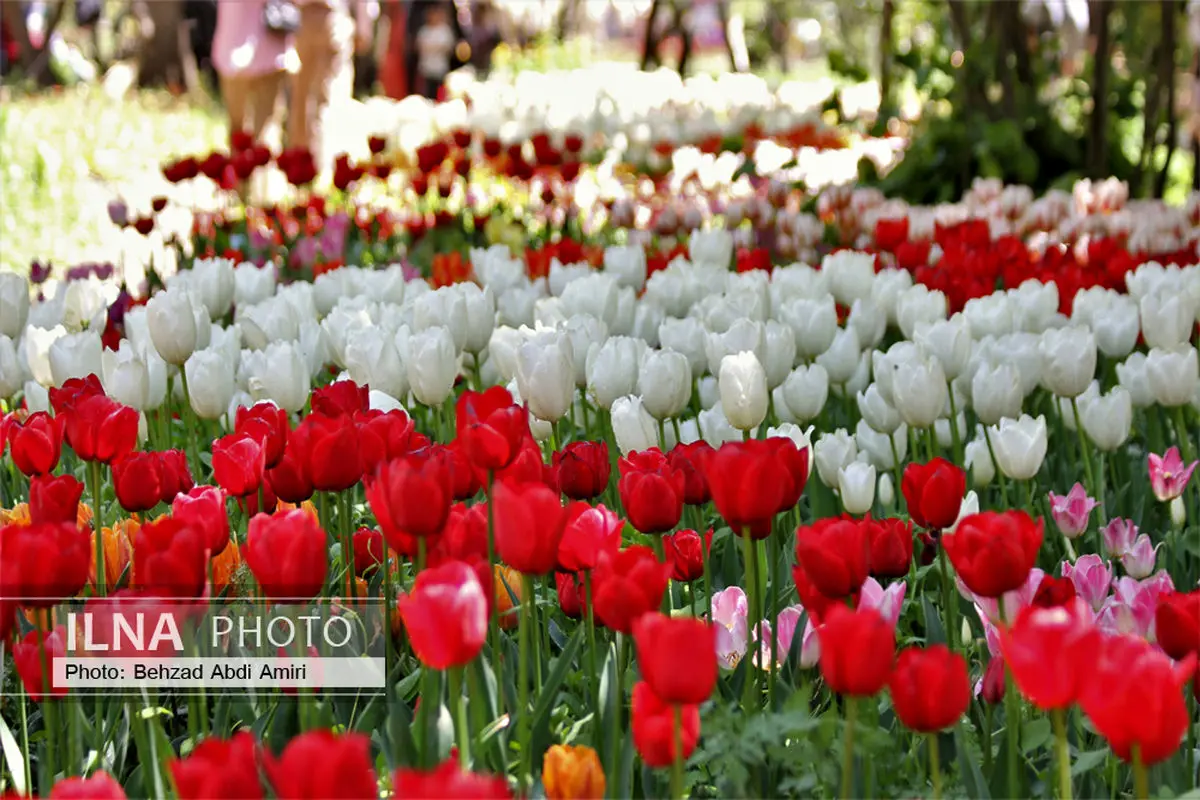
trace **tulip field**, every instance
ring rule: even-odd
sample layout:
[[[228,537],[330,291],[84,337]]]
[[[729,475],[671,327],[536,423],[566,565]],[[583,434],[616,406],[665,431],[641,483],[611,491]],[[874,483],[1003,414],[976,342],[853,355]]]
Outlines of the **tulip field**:
[[[477,102],[419,139],[378,129],[357,156],[339,155],[327,186],[309,152],[272,152],[238,134],[227,151],[180,155],[163,168],[178,193],[112,215],[131,235],[157,239],[166,263],[86,265],[61,274],[0,272],[0,795],[55,798],[1200,797],[1200,478],[1193,478],[1200,442],[1200,195],[1181,208],[1131,199],[1120,182],[1084,182],[1046,195],[982,180],[956,204],[923,209],[844,183],[814,189],[789,171],[856,145],[815,117],[779,115],[751,124],[731,100],[716,128],[687,117],[618,151],[612,131],[520,121]],[[317,604],[378,649],[379,685],[332,685],[69,685],[55,668],[94,635],[91,614],[143,611],[171,627],[230,609],[271,615],[290,603]],[[248,186],[258,170],[280,170],[292,185],[285,203],[251,203]],[[166,233],[159,214],[189,211],[191,228]],[[201,189],[220,198],[219,209],[186,208]]]

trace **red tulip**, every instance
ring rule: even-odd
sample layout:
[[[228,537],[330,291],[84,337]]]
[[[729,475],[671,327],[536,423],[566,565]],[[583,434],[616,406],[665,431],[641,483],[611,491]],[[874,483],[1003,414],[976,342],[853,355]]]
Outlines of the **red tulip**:
[[[313,412],[330,417],[349,416],[369,409],[369,387],[365,385],[361,386],[350,380],[340,380],[323,387],[314,389],[311,394],[311,407]]]
[[[279,499],[290,503],[299,504],[311,498],[314,492],[314,486],[308,473],[306,464],[309,429],[301,425],[291,431],[288,437],[288,444],[279,464],[265,471],[265,478],[271,489]]]
[[[160,484],[161,488],[160,501],[167,504],[171,504],[177,495],[190,491],[194,486],[194,480],[187,462],[186,454],[180,450],[166,450],[158,453],[160,464]]]
[[[225,499],[220,489],[212,486],[199,486],[193,488],[186,493],[176,496],[172,504],[172,517],[182,522],[199,533],[206,549],[212,557],[219,555],[225,550],[229,540],[229,520],[226,512]]]
[[[942,458],[935,458],[925,464],[909,463],[903,473],[901,489],[906,501],[910,516],[915,524],[923,528],[938,529],[949,528],[957,519],[966,487],[966,474],[961,468]]]
[[[264,797],[259,776],[259,748],[252,733],[242,729],[229,740],[206,738],[194,747],[186,758],[174,758],[169,763],[172,778],[181,800],[208,800],[219,797],[246,800],[258,800]]]
[[[182,520],[169,517],[141,526],[135,535],[133,545],[133,586],[151,592],[156,592],[165,597],[194,598],[202,595],[207,579],[207,544],[202,530],[193,528]]]
[[[65,425],[66,439],[81,460],[110,464],[136,447],[138,432],[139,416],[136,410],[118,403],[103,395],[92,395],[84,399],[65,414]]]
[[[793,578],[801,604],[816,624],[820,623],[828,609],[835,605],[841,605],[844,599],[824,595],[802,566],[796,565],[792,571]],[[848,596],[851,601],[857,604],[859,589]]]
[[[667,454],[668,464],[684,475],[684,503],[688,505],[704,505],[712,499],[705,471],[708,459],[716,452],[706,441],[700,440],[689,444],[678,444]]]
[[[217,484],[228,494],[235,497],[241,497],[257,492],[262,482],[265,459],[265,453],[262,442],[249,433],[235,433],[217,439],[212,446],[212,459],[213,477]]]
[[[893,219],[879,219],[876,223],[874,235],[877,249],[893,253],[897,247],[908,239],[909,231],[909,221],[907,216]]]
[[[382,534],[379,530],[367,527],[360,527],[354,532],[352,541],[355,575],[362,576],[372,568],[383,564],[385,556],[385,544]]]
[[[1039,583],[1031,604],[1040,608],[1050,608],[1071,605],[1077,596],[1077,591],[1073,582],[1067,578],[1056,578],[1046,574]]]
[[[236,412],[235,433],[248,435],[261,444],[264,454],[265,469],[276,466],[283,458],[290,430],[288,415],[286,411],[268,402],[260,402],[251,407],[239,407]]]
[[[147,511],[159,503],[162,495],[161,476],[161,460],[158,453],[150,452],[132,452],[117,460],[112,467],[113,486],[118,501],[123,509],[131,513]]]
[[[446,522],[452,501],[452,485],[448,455],[439,448],[432,447],[382,464],[375,475],[366,482],[366,497],[390,546],[399,552],[405,549],[401,537],[429,538],[440,533]]]
[[[76,595],[86,583],[91,559],[90,534],[79,527],[73,517],[69,522],[4,526],[0,531],[0,597],[37,608],[48,608]]]
[[[631,724],[635,745],[642,760],[650,767],[664,768],[673,765],[677,744],[675,708],[658,697],[647,682],[641,681],[633,687],[631,709]],[[695,749],[700,733],[700,721],[699,710],[696,705],[687,705],[680,708],[681,730],[678,739],[682,745],[682,758],[687,759]]]
[[[425,569],[417,576],[412,593],[399,598],[398,607],[414,651],[424,665],[433,669],[443,670],[466,665],[478,655],[486,639],[488,622],[488,607],[486,595],[474,570],[464,562],[450,561],[437,567]]]
[[[65,697],[68,693],[68,687],[56,685],[52,670],[43,671],[42,649],[44,636],[45,666],[49,667],[55,657],[62,658],[66,656],[65,640],[67,630],[62,626],[56,626],[48,635],[37,629],[32,630],[21,639],[13,644],[12,653],[14,666],[26,692],[32,700],[41,702],[47,693],[52,697]],[[45,679],[50,680],[50,687],[46,686]]]
[[[58,781],[52,788],[49,795],[49,800],[125,800],[127,796],[122,787],[113,777],[106,772],[100,771],[87,778],[79,777],[66,778]]]
[[[351,416],[345,415],[331,416],[313,411],[298,425],[289,441],[288,450],[297,447],[296,456],[312,486],[319,491],[340,492],[356,484],[362,477],[358,431]],[[292,454],[286,451],[284,464]]]
[[[569,572],[578,572],[594,568],[603,552],[615,553],[620,548],[625,521],[602,505],[592,506],[585,502],[577,501],[569,504],[567,508],[567,520],[558,550],[558,569]]]
[[[106,395],[99,377],[95,374],[90,374],[84,378],[72,378],[67,380],[62,387],[50,388],[48,392],[49,400],[56,417],[64,417],[80,403],[89,397]]]
[[[13,462],[22,473],[29,477],[51,473],[57,465],[60,457],[63,434],[62,418],[52,417],[45,412],[36,412],[29,415],[22,424],[13,417],[7,430],[7,436]]]
[[[900,652],[889,682],[889,687],[896,715],[905,726],[912,730],[923,733],[932,733],[952,727],[964,714],[971,700],[971,690],[965,658],[942,645],[933,645],[927,648],[909,647]]]
[[[635,621],[644,614],[658,609],[668,585],[671,566],[659,561],[651,549],[644,546],[631,546],[615,554],[603,553],[593,574],[594,607],[596,618],[612,630],[627,634],[631,633]]]
[[[554,489],[555,494],[559,493],[557,488],[547,481],[547,471],[552,477],[553,471],[545,465],[540,448],[530,435],[524,442],[510,464],[494,473],[494,482],[525,483],[532,482],[541,483]],[[488,477],[484,474],[483,479]]]
[[[830,608],[817,632],[821,652],[819,664],[822,676],[829,688],[836,693],[856,697],[868,697],[877,694],[888,681],[895,658],[895,640],[893,627],[873,609],[861,608],[853,611],[839,604]]]
[[[432,553],[436,552],[446,559],[471,562],[476,559],[488,560],[488,503],[480,503],[469,507],[458,504],[452,506],[441,535],[435,538]],[[412,556],[416,553],[405,553]]]
[[[794,507],[799,501],[808,479],[810,454],[806,448],[802,449],[797,447],[794,441],[786,437],[772,437],[765,440],[775,448],[776,468],[784,486],[777,513],[783,513]]]
[[[527,575],[544,575],[554,570],[567,516],[567,510],[561,506],[558,493],[541,483],[515,483],[499,480],[495,485],[491,502],[494,507],[494,535],[496,548],[500,558],[510,566]]]
[[[988,662],[981,680],[981,689],[980,694],[984,702],[994,705],[1000,704],[1004,698],[1006,687],[1006,673],[1004,659],[999,656],[993,656]]]
[[[63,523],[78,524],[78,507],[84,488],[83,484],[70,475],[56,476],[40,475],[30,479],[29,500],[29,509],[31,522],[36,525],[42,523],[59,524]]]
[[[305,510],[296,510],[270,515],[260,514],[251,519],[243,552],[246,562],[265,595],[276,600],[311,598],[320,593],[325,581],[328,567],[328,554],[326,548],[326,534]]]
[[[446,449],[450,457],[450,464],[453,488],[453,495],[456,501],[462,501],[472,498],[480,491],[481,485],[472,464],[459,439],[455,439]]]
[[[555,572],[556,590],[561,610],[567,618],[578,619],[582,616],[584,605],[584,586],[576,573]]]
[[[508,466],[518,455],[526,439],[530,437],[527,411],[522,407],[514,404],[511,394],[503,387],[495,386],[482,393],[471,391],[463,392],[456,404],[456,435],[470,461],[484,472],[494,472]]]
[[[802,526],[796,530],[796,562],[821,593],[831,598],[843,598],[851,596],[859,590],[869,573],[870,544],[866,528],[859,521],[840,518],[820,519],[809,526]]]
[[[1042,710],[1065,709],[1077,701],[1086,684],[1094,678],[1089,667],[1096,658],[1101,634],[1091,623],[1091,611],[1081,599],[1068,606],[1045,609],[1032,606],[1023,610],[1014,625],[1000,630],[1001,652],[1017,687],[1025,698]]]
[[[349,732],[336,735],[328,730],[316,730],[300,734],[289,741],[278,758],[264,752],[263,763],[264,770],[279,800],[305,800],[309,798],[377,798],[378,786],[370,751],[370,738],[364,734]]]
[[[618,485],[621,500],[630,524],[637,530],[645,534],[665,533],[677,525],[682,515],[683,497],[685,485],[683,474],[669,465],[666,457],[656,447],[642,452],[633,452],[620,460],[620,477]]]
[[[607,488],[611,469],[607,444],[603,442],[594,442],[585,440],[571,443],[553,454],[553,463],[560,489],[564,495],[573,500],[590,500],[598,496]]]
[[[907,575],[913,556],[913,536],[912,523],[893,518],[879,520],[863,519],[861,525],[865,530],[869,543],[869,559],[870,575],[879,578],[898,578]]]
[[[452,756],[433,770],[398,769],[394,775],[393,786],[396,798],[438,798],[442,800],[511,800],[512,796],[505,778],[462,771],[457,757]]]
[[[1023,511],[985,512],[969,516],[961,521],[954,532],[943,536],[942,543],[955,569],[967,587],[977,595],[989,598],[997,598],[1024,585],[1030,571],[1034,566],[1043,538],[1043,523],[1041,519],[1034,521]]]
[[[742,442],[726,442],[707,460],[706,477],[717,510],[738,536],[748,534],[757,540],[766,537],[771,533],[771,521],[783,503],[785,493],[789,493],[792,479],[778,464],[776,458],[778,442],[794,448],[789,440],[750,440]]]
[[[1176,660],[1183,660],[1190,654],[1196,654],[1200,658],[1200,588],[1187,593],[1177,592],[1169,592],[1158,595],[1155,613],[1155,627],[1157,642],[1166,654]]]
[[[672,567],[671,579],[681,582],[690,582],[702,577],[704,569],[704,560],[710,551],[713,532],[711,528],[702,537],[695,530],[681,530],[662,538],[667,561]]]
[[[718,669],[716,654],[716,633],[711,624],[698,619],[686,617],[672,618],[655,611],[641,616],[633,625],[633,635],[637,649],[638,663],[644,680],[663,701],[676,705],[704,703],[710,696],[716,684]]]
[[[1133,761],[1133,748],[1137,746],[1141,762],[1148,766],[1164,761],[1177,751],[1190,723],[1183,688],[1196,665],[1195,655],[1189,655],[1181,664],[1176,664],[1140,637],[1126,636],[1112,636],[1103,638],[1097,659],[1086,666],[1090,673],[1079,702],[1097,731],[1107,739],[1114,753],[1127,762]]]
[[[356,413],[353,418],[358,429],[361,465],[364,475],[372,475],[380,463],[400,457],[428,446],[428,439],[415,431],[413,420],[403,410],[397,409],[389,412],[374,410]]]

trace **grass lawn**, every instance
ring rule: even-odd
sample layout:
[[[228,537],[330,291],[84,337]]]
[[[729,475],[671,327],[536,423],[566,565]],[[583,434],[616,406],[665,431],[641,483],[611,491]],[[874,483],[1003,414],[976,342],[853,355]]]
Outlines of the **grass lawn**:
[[[6,87],[0,90],[0,269],[25,272],[33,259],[49,260],[60,268],[86,261],[119,261],[122,249],[121,231],[108,220],[107,203],[115,197],[125,198],[132,208],[148,208],[150,197],[163,193],[168,185],[159,173],[159,163],[174,155],[203,152],[222,143],[226,134],[219,109],[208,100],[201,103],[159,92],[140,92],[121,99],[110,98],[99,85],[81,85],[50,93],[24,94]]]

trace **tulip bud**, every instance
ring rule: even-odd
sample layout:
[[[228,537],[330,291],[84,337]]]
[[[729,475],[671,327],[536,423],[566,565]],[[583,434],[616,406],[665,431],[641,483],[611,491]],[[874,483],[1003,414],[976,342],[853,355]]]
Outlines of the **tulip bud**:
[[[982,679],[981,695],[984,701],[992,705],[998,705],[1003,701],[1005,693],[1005,670],[1003,658],[999,656],[993,656],[988,663]]]
[[[417,400],[428,406],[441,405],[452,393],[455,380],[459,373],[459,359],[450,328],[435,326],[412,335],[407,342],[407,351],[403,355],[412,392]]]
[[[844,429],[839,429],[835,432],[822,434],[814,445],[814,457],[819,478],[827,487],[835,489],[838,487],[838,475],[841,469],[854,462],[857,455],[856,440]]]
[[[1023,414],[1019,420],[1001,419],[999,426],[994,426],[989,429],[997,464],[1000,470],[1009,478],[1015,480],[1030,480],[1036,475],[1045,457],[1048,445],[1045,417],[1040,416],[1035,419]]]
[[[563,334],[555,332],[546,332],[523,344],[518,351],[517,378],[521,396],[526,400],[534,416],[553,423],[562,418],[572,406],[575,390],[575,368],[570,340]]]
[[[767,416],[768,394],[766,374],[758,358],[750,351],[743,351],[735,355],[726,356],[721,363],[719,374],[719,385],[722,409],[725,416],[734,427],[744,432],[758,427]]]
[[[612,405],[610,412],[614,435],[618,448],[623,456],[631,452],[640,451],[658,446],[657,428],[654,420],[646,410],[640,397],[628,396],[617,399]]]
[[[828,350],[838,332],[836,306],[833,298],[827,295],[818,299],[797,298],[779,308],[779,318],[791,328],[795,339],[797,355],[806,359],[815,358]]]
[[[861,418],[874,430],[883,433],[889,434],[894,433],[903,422],[898,411],[882,397],[877,384],[872,384],[863,392],[859,392],[856,396],[857,404]]]
[[[904,422],[909,426],[922,429],[929,428],[941,414],[948,398],[948,386],[940,362],[933,359],[925,359],[901,364],[893,377],[892,392],[896,408]]]
[[[1146,375],[1154,398],[1161,405],[1171,407],[1181,406],[1190,403],[1195,394],[1197,382],[1200,378],[1200,373],[1196,349],[1188,344],[1184,344],[1170,350],[1154,348],[1150,351],[1146,359]]]
[[[692,392],[691,371],[687,357],[680,353],[668,350],[648,351],[642,360],[639,370],[637,384],[647,411],[656,419],[661,420],[677,416],[687,407]]]
[[[846,384],[853,378],[860,365],[861,350],[857,334],[853,328],[839,328],[829,348],[817,357],[815,362],[826,370],[830,383],[838,385]]]
[[[177,366],[183,365],[195,351],[206,347],[211,336],[211,326],[206,311],[196,304],[191,294],[182,286],[155,293],[147,304],[147,320],[151,339],[156,349],[165,362]]]
[[[894,504],[895,496],[893,483],[890,472],[884,472],[879,475],[878,486],[878,495],[881,505],[890,508]]]
[[[773,320],[768,320],[765,325],[765,361],[763,365],[766,372],[768,385],[772,390],[781,385],[789,375],[795,362],[796,352],[794,336],[790,328]],[[857,358],[857,338],[855,344],[855,358]]]
[[[1097,448],[1106,452],[1114,451],[1128,440],[1132,426],[1132,402],[1130,393],[1123,386],[1116,386],[1105,395],[1092,397],[1086,400],[1080,398],[1079,407],[1081,420],[1088,437]]]
[[[1134,541],[1129,550],[1121,555],[1120,559],[1127,575],[1137,580],[1141,580],[1150,576],[1154,571],[1157,551],[1162,544],[1152,545],[1148,534],[1140,534]]]
[[[194,277],[189,286],[205,308],[211,320],[218,320],[228,314],[232,306],[236,288],[236,282],[233,261],[221,258],[198,259],[193,263],[191,273]]]
[[[1077,397],[1085,391],[1094,377],[1097,358],[1096,340],[1090,330],[1080,327],[1046,330],[1042,335],[1039,347],[1042,357],[1042,381],[1051,392],[1061,397]]]
[[[1139,308],[1142,333],[1148,347],[1153,348],[1171,349],[1188,341],[1195,326],[1196,309],[1191,298],[1186,294],[1171,291],[1162,287],[1140,298]]]
[[[55,340],[50,346],[48,353],[51,373],[55,386],[61,386],[70,378],[85,378],[89,375],[102,372],[101,361],[102,346],[100,334],[92,330],[78,333],[65,335]]]
[[[876,474],[875,467],[862,461],[856,461],[838,470],[838,490],[844,510],[851,514],[865,514],[870,512],[874,501]]]
[[[818,364],[800,366],[790,373],[780,388],[787,410],[801,423],[809,422],[819,416],[827,401],[829,390],[829,381],[827,371]]]
[[[995,467],[985,439],[979,437],[968,443],[965,448],[964,466],[972,480],[972,484],[977,488],[983,488],[990,484],[995,476]]]
[[[212,350],[204,350],[191,354],[183,368],[188,381],[189,393],[188,400],[194,412],[202,419],[216,420],[226,413],[235,390],[234,366],[221,352]]]
[[[671,350],[684,354],[688,359],[692,375],[698,376],[708,369],[708,359],[706,349],[706,332],[702,323],[695,317],[665,318],[658,328],[659,345],[665,350]]]
[[[1168,507],[1171,519],[1173,524],[1177,529],[1182,530],[1186,521],[1186,508],[1181,495],[1171,499]]]
[[[15,341],[19,340],[25,328],[30,308],[30,289],[25,277],[14,272],[0,272],[0,333]]]
[[[466,324],[466,334],[463,349],[467,352],[478,355],[487,346],[496,325],[496,308],[495,295],[490,288],[480,289],[477,284],[469,282],[457,284],[465,302]]]
[[[599,407],[608,409],[617,398],[633,394],[638,386],[638,367],[641,353],[645,350],[645,342],[624,336],[614,336],[599,344],[593,343],[588,351],[586,365],[588,394]]]
[[[14,341],[8,336],[0,333],[0,398],[9,398],[15,395],[22,385],[24,372],[18,359]]]

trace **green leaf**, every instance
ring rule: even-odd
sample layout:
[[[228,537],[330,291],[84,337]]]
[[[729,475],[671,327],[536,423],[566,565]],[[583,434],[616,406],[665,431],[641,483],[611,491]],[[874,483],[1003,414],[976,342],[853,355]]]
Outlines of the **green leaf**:
[[[922,596],[922,606],[926,631],[925,639],[927,644],[946,644],[946,635],[939,616],[928,596]]]
[[[1022,727],[1021,734],[1021,744],[1022,752],[1027,754],[1044,746],[1050,739],[1052,734],[1050,720],[1043,717],[1026,722]]]
[[[961,726],[956,726],[953,735],[959,768],[967,795],[978,800],[986,800],[990,799],[990,793],[979,766],[980,760],[968,752],[967,746]]]
[[[6,722],[0,716],[0,748],[3,752],[4,759],[13,778],[13,787],[17,794],[26,794],[26,776],[24,770],[24,760],[19,746]]]
[[[538,763],[538,756],[544,751],[541,740],[545,740],[545,747],[549,747],[549,718],[556,702],[559,690],[569,670],[573,668],[584,637],[585,626],[579,625],[575,630],[562,653],[555,662],[554,667],[544,686],[534,710],[532,731],[534,741],[533,752],[534,760],[529,763]]]
[[[1092,770],[1104,763],[1111,751],[1106,748],[1079,753],[1071,767],[1071,772],[1072,776],[1077,776]]]

